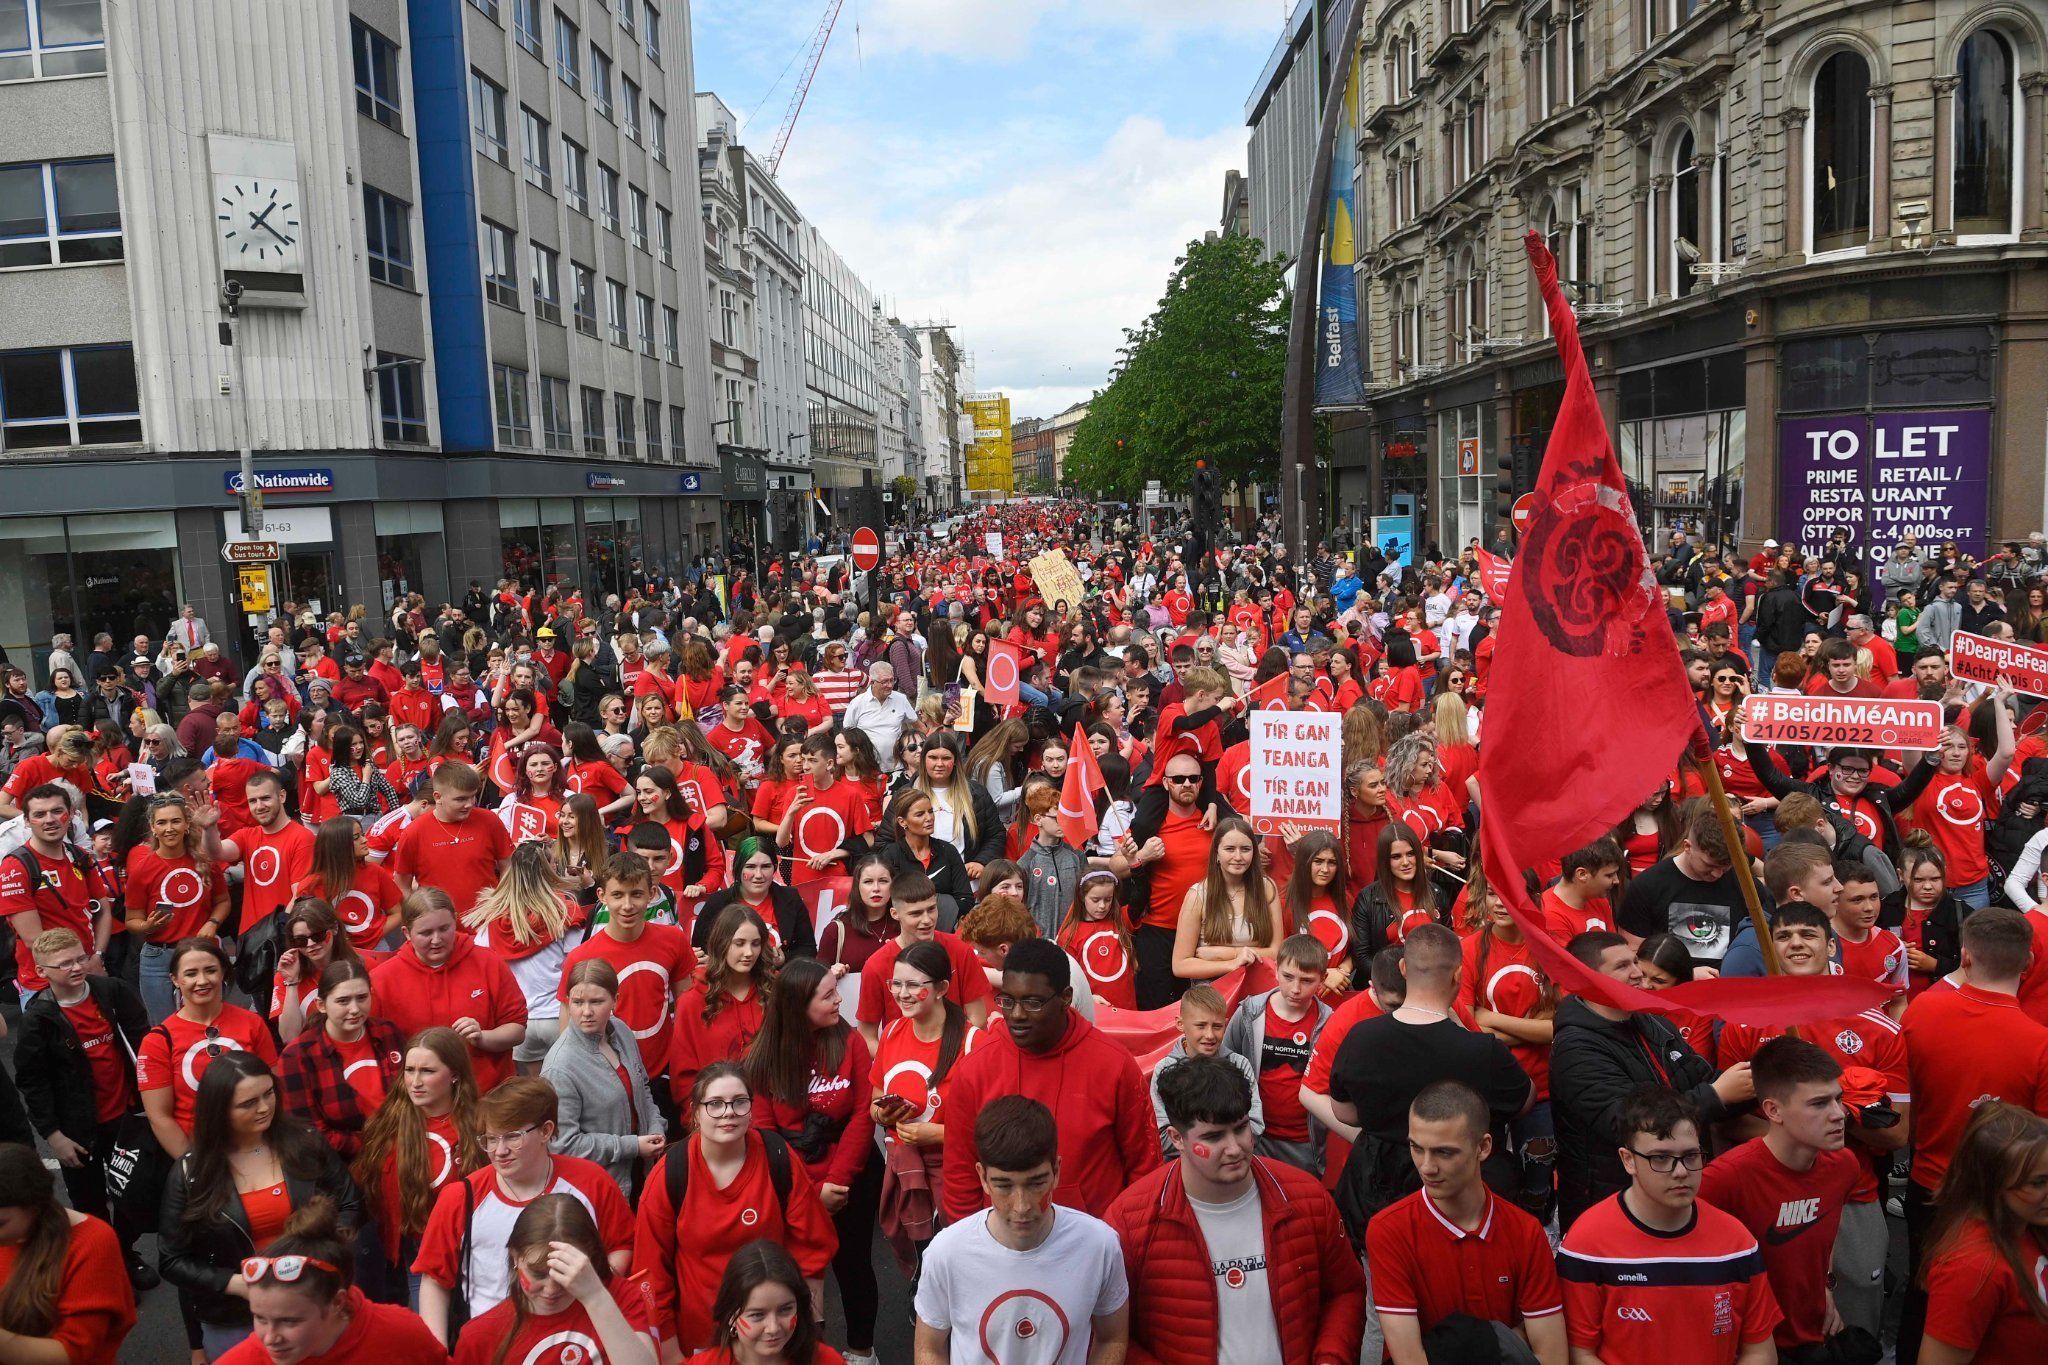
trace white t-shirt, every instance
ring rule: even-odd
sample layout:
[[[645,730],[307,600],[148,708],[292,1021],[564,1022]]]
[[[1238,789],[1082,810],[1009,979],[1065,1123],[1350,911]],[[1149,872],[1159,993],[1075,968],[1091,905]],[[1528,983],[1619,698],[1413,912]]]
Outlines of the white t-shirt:
[[[1056,1206],[1051,1234],[1031,1252],[1017,1252],[1002,1245],[988,1232],[988,1214],[981,1213],[940,1230],[926,1252],[914,1306],[919,1321],[950,1334],[950,1361],[955,1365],[981,1365],[992,1360],[1007,1365],[1085,1365],[1091,1342],[1090,1319],[1116,1312],[1129,1297],[1121,1246],[1107,1223],[1067,1206]]]
[[[1244,1195],[1227,1204],[1212,1204],[1189,1197],[1206,1245],[1215,1280],[1219,1317],[1217,1365],[1262,1365],[1282,1358],[1282,1350],[1272,1306],[1260,1199],[1256,1182],[1250,1182]]]

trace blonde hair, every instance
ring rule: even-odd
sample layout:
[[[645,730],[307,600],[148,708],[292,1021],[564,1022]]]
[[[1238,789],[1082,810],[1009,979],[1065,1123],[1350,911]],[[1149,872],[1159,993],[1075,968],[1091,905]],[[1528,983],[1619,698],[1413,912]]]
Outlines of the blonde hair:
[[[1469,747],[1471,743],[1468,721],[1468,709],[1462,698],[1454,692],[1445,691],[1437,697],[1433,707],[1436,739],[1439,745]]]
[[[460,920],[465,927],[475,930],[497,925],[518,947],[527,948],[559,941],[567,931],[570,906],[564,894],[567,885],[555,870],[549,846],[536,840],[517,845],[498,884],[480,897],[475,907]]]

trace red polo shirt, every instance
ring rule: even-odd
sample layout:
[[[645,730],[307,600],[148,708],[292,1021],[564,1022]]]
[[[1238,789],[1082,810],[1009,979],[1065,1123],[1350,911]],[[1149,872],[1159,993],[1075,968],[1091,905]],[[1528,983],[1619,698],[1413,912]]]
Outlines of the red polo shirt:
[[[1556,1315],[1563,1311],[1562,1290],[1546,1233],[1531,1215],[1487,1192],[1486,1208],[1477,1230],[1467,1232],[1441,1213],[1425,1191],[1416,1191],[1372,1218],[1367,1230],[1367,1259],[1372,1268],[1372,1299],[1377,1313],[1417,1318],[1424,1333],[1446,1317],[1461,1313],[1487,1321],[1516,1325],[1525,1319]]]

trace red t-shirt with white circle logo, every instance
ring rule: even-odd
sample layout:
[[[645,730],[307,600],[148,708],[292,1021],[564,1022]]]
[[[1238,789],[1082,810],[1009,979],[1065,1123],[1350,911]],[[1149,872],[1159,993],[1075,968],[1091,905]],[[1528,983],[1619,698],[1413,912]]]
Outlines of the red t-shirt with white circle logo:
[[[489,1365],[501,1359],[507,1365],[602,1365],[611,1358],[605,1353],[586,1307],[572,1300],[560,1313],[541,1315],[529,1313],[514,1333],[515,1305],[509,1299],[475,1320],[462,1332],[454,1357],[455,1365]],[[631,1330],[648,1338],[650,1349],[659,1348],[651,1323],[648,1294],[638,1280],[614,1278],[607,1288]],[[501,1352],[500,1345],[509,1334],[511,1343]]]
[[[984,1036],[985,1031],[966,1026],[953,1065],[935,1088],[931,1082],[943,1044],[943,1036],[927,1042],[919,1039],[910,1018],[898,1016],[882,1029],[869,1078],[871,1084],[884,1093],[899,1096],[916,1106],[908,1122],[944,1124],[943,1102],[954,1070]],[[893,1130],[885,1130],[893,1142]]]
[[[243,932],[276,911],[288,906],[298,883],[310,873],[314,841],[313,831],[297,821],[288,821],[274,835],[252,825],[236,832],[233,838],[240,851],[244,871],[243,900],[237,932]]]
[[[229,1051],[249,1051],[263,1059],[275,1074],[280,1068],[280,1055],[265,1022],[250,1010],[226,1004],[211,1025],[197,1023],[176,1012],[147,1034],[137,1052],[137,1083],[142,1092],[164,1089],[172,1091],[174,1120],[188,1135],[192,1130],[197,1084],[215,1057]]]
[[[128,856],[125,906],[129,913],[146,917],[160,905],[168,905],[174,913],[167,924],[148,938],[152,944],[170,944],[199,933],[211,916],[216,899],[227,895],[227,880],[220,864],[211,864],[203,873],[190,855],[165,860],[148,845],[137,845]]]
[[[1915,824],[1928,831],[1945,857],[1949,887],[1967,886],[1989,877],[1984,838],[1985,825],[1996,807],[1996,794],[1981,760],[1973,757],[1962,774],[1937,773],[1912,807]]]
[[[1075,925],[1060,937],[1059,943],[1081,966],[1097,999],[1116,1008],[1135,1009],[1134,965],[1124,940],[1113,925],[1102,922],[1086,922]]]
[[[360,951],[378,947],[384,938],[386,920],[403,899],[395,880],[380,863],[359,862],[351,874],[350,889],[334,898],[319,877],[304,876],[293,887],[293,896],[307,895],[331,900],[351,943]]]
[[[39,914],[42,929],[71,928],[89,952],[94,942],[91,902],[113,896],[94,860],[80,856],[83,871],[68,853],[55,859],[45,857],[28,845],[0,860],[0,916],[10,917],[32,911]],[[39,990],[48,982],[36,969],[30,945],[33,935],[16,934],[17,980],[22,989]]]

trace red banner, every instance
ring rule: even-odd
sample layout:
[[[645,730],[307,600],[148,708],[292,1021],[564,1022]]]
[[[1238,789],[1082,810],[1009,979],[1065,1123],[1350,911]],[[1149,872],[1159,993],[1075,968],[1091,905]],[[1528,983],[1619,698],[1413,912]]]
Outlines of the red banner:
[[[1829,696],[1823,695],[1768,694],[1751,695],[1745,702],[1741,720],[1741,736],[1747,743],[1798,744],[1896,749],[1929,749],[1937,746],[1944,727],[1942,705],[1934,701]]]
[[[1094,1026],[1123,1045],[1133,1054],[1148,1081],[1153,1070],[1179,1040],[1177,1004],[1146,1011],[1118,1009],[1097,998]],[[1262,960],[1250,967],[1242,967],[1207,983],[1218,989],[1232,1012],[1244,998],[1275,987],[1271,966]]]
[[[1006,705],[1020,702],[1021,668],[1022,651],[1015,645],[1001,641],[990,641],[987,659],[986,695],[992,703]]]
[[[2016,691],[2039,697],[2048,697],[2048,648],[1993,639],[1958,630],[1954,635],[1950,655],[1950,668],[1953,675],[1963,680],[1991,685],[1997,683],[2003,675]]]
[[[1481,585],[1487,598],[1497,605],[1506,600],[1512,567],[1511,562],[1500,558],[1481,548],[1475,551]]]

